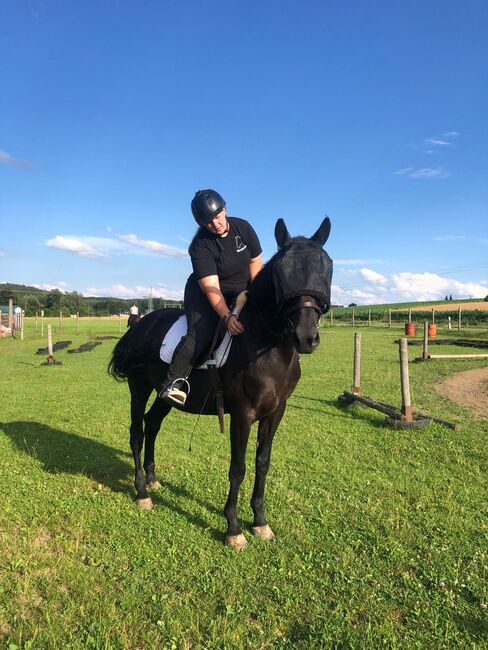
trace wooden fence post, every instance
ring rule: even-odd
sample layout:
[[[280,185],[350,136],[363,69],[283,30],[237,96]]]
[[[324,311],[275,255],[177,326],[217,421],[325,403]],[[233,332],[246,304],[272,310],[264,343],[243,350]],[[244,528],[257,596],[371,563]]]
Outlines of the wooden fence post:
[[[428,328],[429,324],[426,320],[424,323],[424,329],[423,350],[423,360],[427,360],[429,358],[428,347]]]
[[[53,356],[52,337],[51,326],[49,323],[47,327],[48,347],[48,357],[52,357]]]
[[[432,310],[432,324],[436,323],[435,322],[435,307],[433,307]]]
[[[10,297],[8,300],[8,328],[13,328],[14,324],[14,313],[13,302],[13,298]]]
[[[411,317],[412,311],[410,307],[409,312],[408,321],[409,323],[413,322],[411,320]]]
[[[79,334],[79,312],[77,312],[76,317],[76,334]]]
[[[355,310],[353,306],[352,311],[352,325],[354,328],[355,324]]]
[[[371,327],[371,309],[369,309],[368,312],[368,326]]]
[[[461,309],[459,306],[458,315],[458,331],[462,330],[461,329]]]
[[[121,314],[119,310],[119,325],[118,330],[120,335],[121,333],[121,324],[122,320],[121,319]]]
[[[332,327],[333,323],[333,311],[331,307],[330,312],[330,324]]]
[[[354,358],[353,379],[352,394],[360,394],[360,367],[361,345],[361,333],[355,333],[354,338]]]
[[[392,310],[390,308],[389,310],[389,326],[391,329],[391,314]]]
[[[41,336],[43,339],[44,333],[44,326],[43,322],[44,316],[44,310],[41,310]]]
[[[408,355],[408,342],[406,338],[401,338],[399,347],[400,355],[400,368],[401,380],[402,402],[401,412],[402,412],[402,420],[409,422],[413,422],[413,415],[411,401],[409,378]]]

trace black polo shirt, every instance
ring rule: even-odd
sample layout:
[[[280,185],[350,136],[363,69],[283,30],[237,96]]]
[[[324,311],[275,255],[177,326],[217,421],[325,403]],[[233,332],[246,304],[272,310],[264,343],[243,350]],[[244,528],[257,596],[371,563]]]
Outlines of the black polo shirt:
[[[262,251],[259,240],[253,228],[247,221],[234,217],[228,217],[229,229],[227,237],[220,237],[210,232],[204,227],[199,228],[189,248],[194,274],[197,280],[214,275],[218,276],[222,293],[238,293],[246,289],[250,280],[249,267],[250,260],[260,255]]]

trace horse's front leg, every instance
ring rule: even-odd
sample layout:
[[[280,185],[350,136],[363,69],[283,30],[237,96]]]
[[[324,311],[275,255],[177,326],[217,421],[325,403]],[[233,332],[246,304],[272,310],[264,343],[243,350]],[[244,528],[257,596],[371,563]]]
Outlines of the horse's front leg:
[[[231,416],[231,460],[229,474],[230,487],[227,501],[225,507],[224,512],[228,525],[225,539],[227,544],[236,551],[240,551],[247,546],[247,541],[238,523],[237,514],[237,503],[239,488],[245,476],[246,467],[245,462],[245,457],[251,424],[251,418],[243,413],[239,413]]]
[[[266,479],[269,468],[272,444],[275,433],[284,413],[286,402],[282,402],[272,414],[264,418],[259,421],[258,436],[258,444],[256,452],[255,469],[255,480],[253,492],[251,500],[251,506],[254,513],[254,519],[252,528],[252,532],[256,537],[267,540],[274,539],[274,534],[267,522],[265,516],[264,499],[264,495]]]
[[[162,487],[155,473],[155,441],[163,420],[172,408],[161,399],[157,397],[150,409],[144,417],[144,434],[145,438],[144,451],[144,469],[146,476],[146,485],[151,488],[156,489]]]

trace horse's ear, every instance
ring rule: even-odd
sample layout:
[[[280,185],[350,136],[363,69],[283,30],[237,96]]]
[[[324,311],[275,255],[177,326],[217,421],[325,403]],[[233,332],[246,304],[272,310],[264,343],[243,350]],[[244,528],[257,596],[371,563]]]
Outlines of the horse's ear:
[[[318,229],[315,233],[310,239],[316,243],[323,247],[327,240],[329,236],[331,228],[331,223],[329,217],[325,217],[322,223]]]
[[[275,238],[279,248],[283,247],[291,238],[284,221],[282,218],[277,220],[275,227]]]

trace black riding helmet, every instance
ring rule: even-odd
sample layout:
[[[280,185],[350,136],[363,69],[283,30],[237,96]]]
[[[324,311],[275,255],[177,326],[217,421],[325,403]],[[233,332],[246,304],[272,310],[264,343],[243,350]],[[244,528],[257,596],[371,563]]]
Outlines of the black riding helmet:
[[[198,224],[201,226],[206,226],[216,214],[220,212],[226,205],[225,201],[220,194],[215,191],[210,189],[197,191],[191,203],[191,208],[193,216]]]

